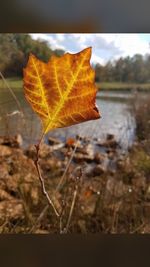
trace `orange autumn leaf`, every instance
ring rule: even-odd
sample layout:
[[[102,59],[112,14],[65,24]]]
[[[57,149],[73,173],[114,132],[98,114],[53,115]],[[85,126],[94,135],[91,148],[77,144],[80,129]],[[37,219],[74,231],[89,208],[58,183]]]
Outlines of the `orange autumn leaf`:
[[[101,118],[95,103],[96,94],[95,79],[95,71],[90,67],[91,48],[87,48],[76,54],[71,54],[67,53],[60,57],[52,56],[48,63],[45,63],[37,59],[34,55],[30,54],[30,56],[26,67],[24,70],[24,88],[25,96],[32,108],[40,117],[43,123],[44,131],[45,133],[52,129],[60,127],[64,127],[90,120]]]
[[[68,138],[66,141],[66,145],[69,147],[71,147],[75,145],[76,141],[76,139],[72,138]]]
[[[87,198],[91,197],[91,196],[93,192],[90,190],[88,190],[84,192],[84,197]]]

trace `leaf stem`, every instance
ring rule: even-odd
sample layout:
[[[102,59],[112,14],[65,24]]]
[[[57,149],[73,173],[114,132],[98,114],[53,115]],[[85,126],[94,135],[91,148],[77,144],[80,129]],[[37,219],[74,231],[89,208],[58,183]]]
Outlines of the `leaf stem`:
[[[57,217],[60,217],[60,215],[55,206],[48,193],[46,190],[44,180],[41,174],[41,173],[39,165],[39,153],[40,145],[38,144],[39,145],[35,145],[36,150],[37,154],[36,155],[36,159],[34,161],[35,166],[37,170],[39,179],[40,181],[43,194],[45,195],[49,204],[53,209]]]

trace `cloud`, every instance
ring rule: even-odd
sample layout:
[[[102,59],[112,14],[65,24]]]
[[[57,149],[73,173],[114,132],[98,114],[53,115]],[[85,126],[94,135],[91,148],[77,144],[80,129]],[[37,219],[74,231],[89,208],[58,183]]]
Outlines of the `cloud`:
[[[143,55],[147,53],[149,53],[149,43],[148,41],[141,38],[142,34],[101,34],[104,39],[109,43],[113,43],[115,47],[121,51],[121,56],[132,56],[135,54],[139,53]],[[149,36],[149,41],[150,39],[150,34]]]
[[[32,37],[32,38],[36,40],[37,39],[39,39],[47,41],[51,48],[54,49],[61,49],[66,50],[65,46],[64,46],[60,43],[62,42],[64,37],[63,37],[62,33],[61,35],[59,34],[55,34],[55,36],[53,36],[49,34],[38,33],[38,34],[36,33],[30,34]]]
[[[87,47],[92,46],[92,57],[91,59],[92,63],[98,63],[105,64],[108,60],[112,61],[120,57],[131,56],[138,53],[143,55],[149,52],[149,45],[148,38],[150,41],[150,35],[147,34],[144,40],[144,35],[140,34],[31,34],[34,39],[40,38],[46,40],[50,45],[54,49],[59,48],[63,49],[68,52],[72,53],[76,53],[81,50]]]

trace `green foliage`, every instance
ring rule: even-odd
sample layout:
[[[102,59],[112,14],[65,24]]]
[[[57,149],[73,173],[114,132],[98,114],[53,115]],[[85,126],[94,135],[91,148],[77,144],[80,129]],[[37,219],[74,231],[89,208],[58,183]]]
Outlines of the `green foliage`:
[[[17,47],[15,42],[14,41],[12,34],[0,34],[0,69],[2,72],[6,72],[5,71],[9,66],[13,57],[17,54]]]
[[[122,82],[141,83],[150,82],[150,57],[149,55],[143,56],[139,54],[137,54],[132,57],[121,58],[113,62],[109,62],[104,66],[98,64],[95,66],[96,74],[96,81],[99,82]]]
[[[61,55],[65,52],[62,50],[57,50],[59,49],[53,51],[50,47],[47,42],[39,39],[37,40],[33,40],[31,36],[28,34],[0,34],[0,71],[2,71],[5,76],[22,76],[22,72],[23,68],[26,64],[28,57],[31,52],[36,55],[39,59],[44,60],[46,63],[50,57],[53,53],[57,55]]]

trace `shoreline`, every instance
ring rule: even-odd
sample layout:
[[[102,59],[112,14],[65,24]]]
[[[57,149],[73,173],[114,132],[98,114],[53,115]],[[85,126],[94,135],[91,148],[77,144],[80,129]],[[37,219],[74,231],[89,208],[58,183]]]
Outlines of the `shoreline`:
[[[148,91],[149,93],[150,87],[150,83],[141,84],[121,82],[122,83],[118,82],[102,82],[100,83],[96,83],[96,85],[99,91],[101,90],[104,91],[110,91],[114,92],[121,91],[123,92],[124,91],[130,92],[135,91],[139,91],[143,92]]]
[[[96,85],[99,91],[100,90],[105,91],[109,90],[114,91],[116,92],[120,90],[125,91],[129,91],[129,92],[133,90],[142,91],[149,91],[150,89],[150,83],[140,84],[128,82],[96,82]],[[23,87],[23,82],[22,78],[18,77],[13,77],[9,78],[6,78],[7,83],[8,82],[12,89],[19,89]],[[5,87],[3,82],[0,78],[0,88],[1,88]]]

